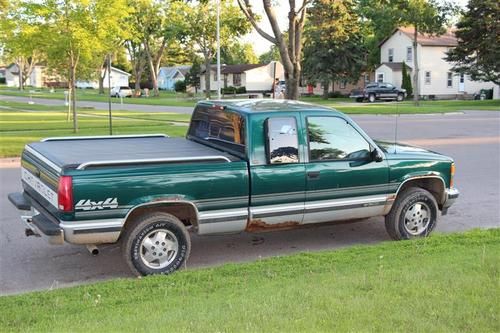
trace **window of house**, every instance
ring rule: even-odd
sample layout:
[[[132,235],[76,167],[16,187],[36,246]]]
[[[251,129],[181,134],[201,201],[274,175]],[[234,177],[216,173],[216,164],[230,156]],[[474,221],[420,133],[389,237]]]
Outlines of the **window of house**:
[[[364,75],[364,79],[365,83],[369,83],[370,81],[370,75],[366,73]]]
[[[425,75],[424,78],[425,78],[424,80],[425,84],[431,84],[431,72],[429,71],[425,71]]]
[[[406,57],[406,61],[410,62],[411,60],[412,62],[412,49],[413,51],[412,47],[407,47]]]
[[[299,163],[298,152],[298,140],[296,122],[295,118],[291,117],[278,117],[274,118],[268,118],[266,121],[267,143],[268,164],[272,164]]]
[[[394,49],[392,48],[391,47],[388,51],[388,62],[392,63],[394,60]]]
[[[356,160],[368,158],[370,154],[370,144],[345,120],[338,117],[308,117],[307,122],[309,149],[309,157],[311,162],[315,161],[330,160]]]
[[[447,75],[447,87],[452,87],[453,83],[453,74],[450,72],[448,72]]]
[[[384,73],[377,73],[377,82],[381,83],[384,82]]]
[[[342,89],[346,89],[346,81],[341,81],[339,85],[339,88]]]
[[[237,73],[233,74],[233,86],[240,86],[241,84],[241,73]]]

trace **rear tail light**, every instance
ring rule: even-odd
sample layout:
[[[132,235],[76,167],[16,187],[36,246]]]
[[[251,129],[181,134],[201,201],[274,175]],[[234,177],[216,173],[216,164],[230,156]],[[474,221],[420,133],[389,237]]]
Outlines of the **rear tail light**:
[[[450,173],[450,188],[454,186],[455,167],[455,164],[453,163],[451,164]]]
[[[58,193],[58,209],[64,212],[69,212],[73,211],[73,197],[72,176],[62,176],[59,178]]]

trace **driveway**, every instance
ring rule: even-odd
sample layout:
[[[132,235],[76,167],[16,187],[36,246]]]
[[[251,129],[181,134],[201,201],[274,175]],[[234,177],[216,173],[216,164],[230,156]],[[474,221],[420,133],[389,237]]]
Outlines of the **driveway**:
[[[451,232],[468,230],[474,228],[500,227],[500,112],[475,111],[462,114],[443,115],[373,116],[352,116],[372,137],[394,141],[396,120],[398,124],[398,140],[415,143],[451,156],[455,159],[457,168],[455,184],[462,191],[459,200],[450,210],[448,215],[441,218],[437,228],[437,232]],[[121,257],[118,245],[102,246],[100,256],[92,257],[84,247],[71,245],[57,246],[48,245],[42,238],[24,238],[24,230],[16,210],[6,200],[7,193],[20,190],[20,170],[16,167],[0,169],[1,182],[0,201],[0,294],[8,294],[34,290],[54,288],[120,277],[132,277]],[[238,235],[193,237],[192,253],[186,267],[191,268],[220,265],[229,262],[253,261],[265,257],[288,254],[296,252],[326,250],[355,245],[372,244],[389,240],[383,226],[383,218],[373,218],[360,222],[286,231],[256,234],[243,233]]]

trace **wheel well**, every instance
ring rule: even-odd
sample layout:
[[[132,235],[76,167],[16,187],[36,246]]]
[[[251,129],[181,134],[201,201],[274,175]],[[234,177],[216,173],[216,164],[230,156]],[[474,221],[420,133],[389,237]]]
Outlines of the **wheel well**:
[[[197,227],[198,223],[197,216],[197,211],[195,207],[191,204],[183,202],[176,203],[175,201],[171,203],[153,203],[135,208],[127,217],[124,226],[124,228],[135,220],[140,216],[150,213],[155,212],[163,212],[168,213],[178,218],[186,226],[193,226]]]
[[[437,202],[440,207],[443,204],[445,199],[445,186],[443,182],[440,178],[431,177],[427,178],[423,178],[411,179],[407,181],[402,185],[398,191],[398,194],[408,188],[413,187],[419,187],[424,189],[428,191],[433,195]]]

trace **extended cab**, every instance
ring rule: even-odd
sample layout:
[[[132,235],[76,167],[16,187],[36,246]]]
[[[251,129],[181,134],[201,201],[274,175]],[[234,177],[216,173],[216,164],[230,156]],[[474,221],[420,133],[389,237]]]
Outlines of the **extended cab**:
[[[377,100],[390,100],[403,101],[407,94],[405,89],[399,89],[389,83],[383,82],[373,82],[368,84],[367,84],[365,89],[361,90],[353,90],[349,97],[354,99],[358,102],[363,102],[361,101],[367,100],[370,102],[374,102]]]
[[[334,110],[314,105],[284,100],[247,100],[243,101],[201,101],[195,108],[186,138],[171,138],[161,135],[64,138],[51,138],[27,145],[22,155],[22,184],[25,192],[9,194],[9,199],[22,213],[27,235],[46,235],[52,243],[83,244],[96,251],[96,244],[121,242],[125,259],[136,274],[170,273],[176,270],[187,260],[191,249],[189,231],[202,235],[262,231],[294,228],[308,224],[384,216],[386,229],[393,239],[405,239],[427,235],[435,228],[440,212],[444,215],[460,193],[453,187],[454,165],[452,158],[419,148],[399,144],[374,141],[347,116]]]

